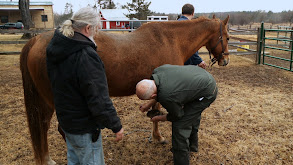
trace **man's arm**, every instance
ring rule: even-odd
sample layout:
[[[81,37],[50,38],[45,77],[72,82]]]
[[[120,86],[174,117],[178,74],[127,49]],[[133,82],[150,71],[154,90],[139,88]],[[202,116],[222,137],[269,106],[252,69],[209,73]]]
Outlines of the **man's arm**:
[[[108,87],[107,81],[103,64],[101,60],[98,55],[94,52],[89,51],[88,54],[83,54],[80,58],[78,69],[77,73],[80,86],[80,91],[86,100],[90,111],[94,118],[96,118],[97,122],[102,125],[111,130],[115,133],[121,132],[122,126],[120,120],[114,107],[112,101],[109,96]]]
[[[147,111],[158,102],[154,99],[151,99],[153,100],[150,100],[146,103],[141,105],[140,107],[140,111],[142,112],[146,112]]]
[[[156,122],[163,121],[167,121],[167,115],[160,115],[158,116],[153,116],[155,117],[151,118],[151,121]]]
[[[179,120],[184,114],[184,110],[183,110],[181,105],[178,103],[170,101],[166,102],[162,102],[161,104],[168,112],[167,116],[166,117],[167,120],[172,122],[175,121]]]
[[[184,64],[185,65],[197,65],[203,68],[207,67],[206,66],[205,62],[204,62],[200,56],[199,57],[198,52],[197,52],[191,56]]]

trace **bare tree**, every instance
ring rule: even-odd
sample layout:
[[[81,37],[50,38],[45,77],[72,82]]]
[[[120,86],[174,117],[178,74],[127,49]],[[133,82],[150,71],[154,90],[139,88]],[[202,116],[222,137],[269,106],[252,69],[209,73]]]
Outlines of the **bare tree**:
[[[65,8],[64,14],[72,14],[73,12],[73,8],[72,10],[73,6],[71,3],[66,3]]]
[[[28,30],[35,25],[33,23],[32,21],[31,16],[29,9],[29,2],[31,1],[27,0],[19,0],[19,9],[21,14],[22,22],[24,26],[25,31],[26,30]],[[24,38],[31,38],[33,35],[30,33],[23,33],[25,34],[21,37]]]
[[[57,27],[62,24],[65,20],[67,20],[71,18],[73,14],[73,8],[72,10],[73,5],[70,3],[66,3],[65,8],[65,9],[64,13],[58,14],[59,13],[54,13],[54,19],[55,27]]]

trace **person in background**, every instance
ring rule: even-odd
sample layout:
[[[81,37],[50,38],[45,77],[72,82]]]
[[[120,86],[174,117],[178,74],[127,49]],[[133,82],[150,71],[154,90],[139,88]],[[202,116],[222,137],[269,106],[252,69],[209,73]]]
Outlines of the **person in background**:
[[[178,21],[187,20],[191,20],[194,16],[194,6],[190,4],[185,4],[182,8],[182,14],[180,18],[178,18]],[[198,54],[198,51],[190,57],[184,64],[185,65],[197,65],[205,69],[206,68],[206,64],[201,58]]]
[[[64,132],[67,146],[67,157],[68,165],[87,164],[103,165],[105,164],[100,130],[106,127],[112,130],[116,135],[116,141],[120,141],[123,137],[123,129],[119,118],[109,96],[107,81],[103,62],[96,51],[97,47],[94,38],[100,22],[98,13],[90,7],[82,8],[75,13],[70,20],[66,20],[60,28],[56,29],[53,37],[46,50],[46,58],[47,70],[54,98],[54,104],[59,125]]]
[[[156,116],[151,119],[153,122],[164,121],[168,121],[172,122],[172,148],[174,164],[177,165],[189,165],[189,156],[190,152],[198,152],[198,130],[200,125],[201,115],[203,111],[213,103],[216,98],[218,90],[217,87],[216,82],[212,75],[205,70],[197,66],[191,65],[180,66],[167,64],[159,67],[154,70],[150,80],[146,79],[139,82],[136,86],[136,93],[139,99],[144,100],[150,100],[149,102],[141,106],[140,109],[143,113],[147,111],[158,102],[168,111],[168,115],[160,115]]]

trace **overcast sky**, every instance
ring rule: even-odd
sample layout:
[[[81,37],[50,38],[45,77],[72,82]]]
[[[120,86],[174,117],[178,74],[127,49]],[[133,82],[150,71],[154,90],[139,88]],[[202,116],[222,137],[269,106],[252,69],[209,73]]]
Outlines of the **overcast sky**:
[[[208,12],[217,12],[240,11],[256,11],[260,10],[278,12],[284,11],[293,10],[293,0],[242,0],[244,1],[238,0],[145,0],[152,3],[149,8],[152,11],[164,13],[168,14],[169,13],[177,13],[177,14],[181,13],[181,9],[184,4],[188,3],[193,4],[195,8],[195,12],[203,13]],[[79,8],[87,6],[89,4],[94,4],[95,0],[52,0],[53,4],[54,4],[53,8],[55,12],[59,13],[64,12],[64,7],[67,2],[73,4],[73,11],[77,11]],[[130,2],[133,0],[112,0],[117,6],[124,5],[128,2]],[[30,0],[33,1],[51,1],[49,0]]]

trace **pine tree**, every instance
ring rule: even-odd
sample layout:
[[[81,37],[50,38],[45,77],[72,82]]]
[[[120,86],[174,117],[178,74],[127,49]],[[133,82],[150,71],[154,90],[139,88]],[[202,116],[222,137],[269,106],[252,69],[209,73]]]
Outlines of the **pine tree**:
[[[132,0],[132,3],[127,3],[127,5],[123,5],[122,8],[126,9],[130,12],[132,13],[135,12],[134,14],[130,14],[126,15],[128,18],[133,19],[131,18],[136,18],[140,20],[146,20],[148,16],[152,14],[152,11],[149,10],[149,5],[150,7],[151,2],[145,2],[145,0]]]

